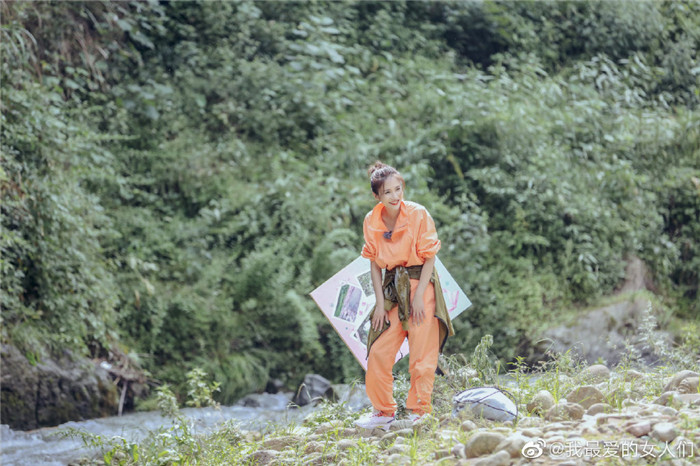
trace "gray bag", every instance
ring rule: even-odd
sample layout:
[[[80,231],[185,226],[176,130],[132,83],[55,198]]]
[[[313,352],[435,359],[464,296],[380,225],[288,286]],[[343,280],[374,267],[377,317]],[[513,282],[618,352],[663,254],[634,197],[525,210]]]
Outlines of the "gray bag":
[[[518,413],[517,406],[512,396],[508,393],[496,387],[476,387],[460,392],[453,397],[453,416],[456,416],[463,409],[470,409],[475,416],[502,422],[516,420]]]

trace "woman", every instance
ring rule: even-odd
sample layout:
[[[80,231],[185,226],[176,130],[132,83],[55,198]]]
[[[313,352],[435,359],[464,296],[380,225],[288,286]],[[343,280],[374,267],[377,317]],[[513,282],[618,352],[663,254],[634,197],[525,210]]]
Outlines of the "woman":
[[[393,379],[392,370],[398,350],[407,336],[409,344],[409,370],[411,381],[406,406],[414,423],[432,411],[431,397],[439,353],[448,335],[454,335],[437,274],[434,269],[435,257],[441,246],[433,221],[427,210],[419,204],[403,200],[404,181],[398,170],[377,161],[368,171],[373,195],[379,202],[365,218],[363,227],[365,243],[361,255],[371,261],[371,277],[377,303],[370,317],[371,327],[368,339],[368,364],[366,376],[366,390],[374,409],[373,413],[356,421],[357,426],[368,429],[381,428],[387,430],[395,418],[396,404],[393,397]],[[387,270],[382,282],[382,269]]]

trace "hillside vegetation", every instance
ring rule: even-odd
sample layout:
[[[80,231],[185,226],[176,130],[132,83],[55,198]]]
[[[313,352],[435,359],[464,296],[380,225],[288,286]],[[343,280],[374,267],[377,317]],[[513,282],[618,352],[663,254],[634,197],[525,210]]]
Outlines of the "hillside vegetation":
[[[276,378],[293,387],[310,370],[340,382],[361,376],[361,369],[307,294],[358,255],[362,245],[362,218],[374,205],[364,169],[377,158],[398,167],[406,178],[408,199],[424,204],[433,214],[443,245],[440,257],[475,305],[455,322],[457,336],[448,341],[447,353],[471,351],[485,333],[494,335],[494,353],[505,362],[514,359],[516,345],[566,309],[594,302],[620,285],[627,257],[637,255],[650,267],[662,304],[678,319],[698,319],[700,257],[700,62],[695,46],[700,42],[700,5],[696,2],[352,2],[2,2],[2,86],[0,287],[3,342],[15,344],[33,360],[67,348],[89,355],[126,354],[160,381],[181,384],[187,371],[199,366],[221,384],[220,402],[228,403]]]

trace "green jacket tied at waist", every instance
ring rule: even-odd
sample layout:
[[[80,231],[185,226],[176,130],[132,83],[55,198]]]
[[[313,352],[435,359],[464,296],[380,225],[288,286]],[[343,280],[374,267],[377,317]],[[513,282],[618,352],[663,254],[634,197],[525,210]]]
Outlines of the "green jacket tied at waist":
[[[398,266],[391,270],[386,270],[383,282],[384,308],[388,313],[394,306],[398,305],[398,314],[404,330],[408,330],[408,322],[411,313],[410,298],[411,288],[410,279],[420,279],[422,265],[408,267]],[[440,322],[440,351],[441,353],[448,336],[454,336],[454,330],[448,312],[437,271],[434,267],[430,281],[434,284],[435,296],[435,316]],[[370,327],[367,343],[367,355],[373,343],[391,325],[385,321],[382,328],[378,331]],[[369,317],[370,322],[374,315],[374,309]]]

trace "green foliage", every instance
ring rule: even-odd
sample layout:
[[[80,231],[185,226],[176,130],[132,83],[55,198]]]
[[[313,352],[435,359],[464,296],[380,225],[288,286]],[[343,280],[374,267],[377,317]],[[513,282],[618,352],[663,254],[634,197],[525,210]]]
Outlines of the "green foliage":
[[[196,407],[209,406],[217,406],[217,404],[212,397],[213,393],[220,390],[220,383],[216,382],[208,383],[205,379],[207,374],[201,368],[195,368],[187,373],[188,396],[187,405]]]
[[[217,400],[226,404],[278,377],[291,389],[311,370],[335,380],[353,380],[363,373],[331,326],[306,295],[360,252],[362,218],[374,205],[363,171],[377,157],[400,168],[407,180],[407,197],[426,205],[436,221],[443,245],[440,257],[475,304],[455,322],[458,337],[448,340],[448,353],[471,352],[486,334],[494,336],[490,350],[503,361],[516,358],[518,344],[572,303],[591,303],[620,285],[627,256],[638,255],[651,267],[660,292],[680,318],[697,318],[700,259],[700,148],[696,43],[700,37],[700,10],[696,2],[325,2],[271,4],[263,2],[96,2],[2,2],[2,131],[0,268],[3,342],[12,341],[36,359],[43,345],[101,351],[118,342],[139,354],[153,377],[172,384],[181,399],[189,390],[208,400],[214,389],[199,376],[193,389],[184,382],[186,373],[198,367],[222,385]]]

